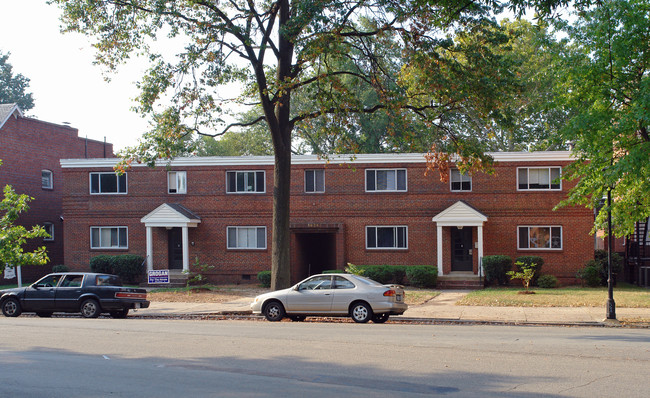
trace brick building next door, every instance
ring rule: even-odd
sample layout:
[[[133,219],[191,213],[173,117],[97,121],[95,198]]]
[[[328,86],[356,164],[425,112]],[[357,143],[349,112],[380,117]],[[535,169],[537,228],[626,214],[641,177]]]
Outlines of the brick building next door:
[[[467,227],[460,229],[456,227],[451,227],[451,244],[452,246],[451,271],[473,271],[473,263],[472,227]]]

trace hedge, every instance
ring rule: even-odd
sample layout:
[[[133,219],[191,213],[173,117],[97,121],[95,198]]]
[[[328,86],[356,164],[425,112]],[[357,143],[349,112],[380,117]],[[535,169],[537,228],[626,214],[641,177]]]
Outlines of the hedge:
[[[416,287],[435,287],[437,283],[438,272],[438,268],[428,265],[422,265],[418,266],[410,266],[406,267],[406,276],[409,282],[409,285]]]
[[[382,284],[387,284],[392,283],[403,284],[407,271],[406,271],[409,266],[385,265],[357,265],[349,263],[345,270],[346,272],[366,277],[376,281]]]
[[[485,276],[485,282],[486,286],[493,284],[505,285],[508,284],[508,279],[505,273],[512,269],[512,260],[509,256],[503,255],[491,255],[482,257],[482,264]]]
[[[262,271],[257,274],[257,278],[260,283],[262,286],[267,288],[271,286],[271,271]]]
[[[101,255],[91,258],[90,263],[90,267],[93,272],[102,273],[114,274],[119,276],[123,282],[130,284],[136,284],[141,282],[145,275],[145,269],[144,258],[140,256],[129,254],[125,254],[123,255],[116,255],[112,256],[108,255]]]

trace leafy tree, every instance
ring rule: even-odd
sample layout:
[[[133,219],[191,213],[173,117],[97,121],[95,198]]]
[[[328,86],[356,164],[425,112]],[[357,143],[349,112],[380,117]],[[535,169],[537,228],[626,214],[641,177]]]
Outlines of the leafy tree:
[[[565,204],[577,204],[597,208],[610,189],[613,200],[611,210],[615,236],[631,235],[636,221],[646,219],[650,214],[650,81],[650,3],[646,0],[606,0],[593,7],[579,9],[574,23],[564,25],[572,46],[564,56],[564,73],[559,83],[559,92],[563,93],[564,105],[581,111],[572,118],[562,132],[563,138],[574,143],[576,160],[564,178],[579,179]],[[607,211],[600,211],[597,218],[595,227],[606,230]]]
[[[45,247],[41,247],[32,252],[24,252],[22,246],[26,243],[27,239],[49,236],[41,226],[36,226],[29,230],[22,226],[14,224],[21,213],[29,210],[28,201],[33,199],[26,195],[15,193],[11,186],[8,185],[4,187],[4,197],[0,204],[0,273],[8,266],[13,267],[27,265],[45,265],[49,260],[47,256]]]
[[[492,0],[459,3],[454,0],[359,1],[307,0],[281,0],[271,1],[237,0],[222,2],[207,0],[49,0],[63,8],[62,19],[66,29],[94,37],[98,63],[112,69],[135,53],[146,53],[153,64],[139,84],[141,92],[137,111],[153,115],[154,125],[137,146],[123,153],[126,168],[133,160],[153,165],[156,158],[170,158],[186,150],[186,136],[194,134],[217,135],[237,126],[246,127],[262,122],[266,124],[272,141],[275,160],[273,198],[272,288],[278,288],[290,285],[289,220],[291,152],[294,128],[309,130],[311,121],[322,116],[331,118],[331,124],[354,130],[354,116],[384,112],[397,115],[406,123],[400,140],[407,142],[423,131],[433,131],[431,142],[436,144],[435,151],[459,152],[465,165],[483,164],[487,159],[469,131],[461,137],[444,125],[434,129],[445,114],[463,109],[467,101],[490,104],[492,82],[475,85],[462,79],[480,71],[479,83],[498,75],[484,68],[481,49],[475,47],[469,62],[454,62],[447,36],[451,33],[490,25],[487,15],[492,7],[500,9],[499,3]],[[434,60],[445,51],[450,73],[441,80],[435,98],[428,92],[406,88],[392,73],[392,57],[383,57],[382,43],[392,36],[398,36],[412,83],[440,70]],[[224,107],[229,101],[256,106],[262,111],[253,121],[229,125],[219,133]],[[174,58],[156,51],[156,38],[166,35],[185,44],[184,49]],[[237,81],[244,85],[241,95],[227,101],[220,97],[218,88]],[[292,101],[298,94],[310,99],[308,108],[292,107]],[[517,0],[511,5],[516,8],[535,2],[530,0]],[[358,95],[374,90],[374,100]],[[543,0],[540,4],[557,4],[564,0]],[[448,157],[433,157],[441,165]],[[169,105],[164,107],[155,106],[162,99]],[[221,93],[230,94],[232,86],[228,86]]]
[[[26,92],[29,86],[29,79],[20,74],[14,75],[12,65],[8,63],[8,59],[11,53],[2,53],[0,50],[0,104],[16,103],[23,111],[31,110],[34,106],[34,101],[31,93]]]

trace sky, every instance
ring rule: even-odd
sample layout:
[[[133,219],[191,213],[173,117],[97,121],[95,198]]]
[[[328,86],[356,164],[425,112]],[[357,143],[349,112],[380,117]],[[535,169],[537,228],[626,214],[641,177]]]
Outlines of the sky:
[[[79,34],[60,34],[59,9],[53,5],[47,5],[45,0],[26,0],[4,1],[0,5],[0,51],[10,54],[8,61],[12,66],[14,75],[21,74],[31,80],[28,90],[33,94],[35,106],[25,114],[43,121],[59,124],[67,124],[79,130],[79,136],[112,143],[116,151],[125,147],[134,145],[149,125],[147,120],[130,110],[138,93],[135,83],[145,70],[144,63],[130,63],[121,67],[116,74],[111,74],[111,82],[105,82],[101,67],[93,65],[94,51],[88,38]]]

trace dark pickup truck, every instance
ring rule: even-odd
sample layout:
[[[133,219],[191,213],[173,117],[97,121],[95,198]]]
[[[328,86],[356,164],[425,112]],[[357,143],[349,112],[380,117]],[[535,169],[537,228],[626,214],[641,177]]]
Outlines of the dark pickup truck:
[[[126,318],[130,309],[145,308],[149,307],[150,302],[146,300],[147,294],[146,289],[123,287],[119,277],[115,275],[106,274],[75,272],[49,274],[28,287],[0,290],[0,307],[4,315],[8,317],[17,317],[23,312],[34,312],[41,317],[49,317],[55,312],[62,312],[69,313],[80,312],[83,317],[90,318],[96,318],[102,313],[107,313],[114,318]]]

